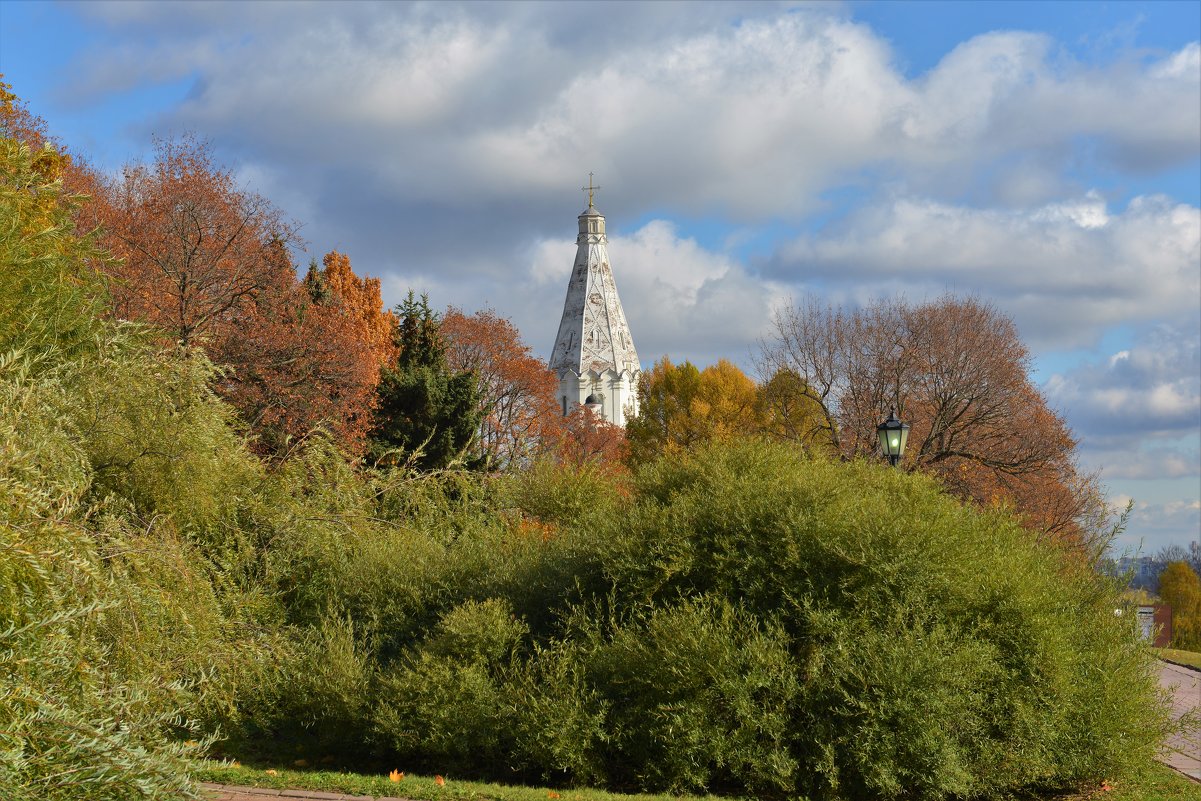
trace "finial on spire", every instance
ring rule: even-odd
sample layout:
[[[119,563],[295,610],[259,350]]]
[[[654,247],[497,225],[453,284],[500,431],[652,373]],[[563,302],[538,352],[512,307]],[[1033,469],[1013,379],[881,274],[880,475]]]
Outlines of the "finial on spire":
[[[588,208],[594,208],[593,197],[595,191],[600,189],[602,187],[593,185],[593,172],[589,172],[589,185],[586,187],[581,187],[582,191],[586,191],[588,194]]]

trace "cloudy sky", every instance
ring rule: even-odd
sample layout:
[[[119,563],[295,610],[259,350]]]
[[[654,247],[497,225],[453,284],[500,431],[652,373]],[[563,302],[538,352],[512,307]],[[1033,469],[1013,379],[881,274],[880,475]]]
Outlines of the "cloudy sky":
[[[1014,318],[1036,358],[1035,379],[1082,440],[1081,461],[1101,473],[1115,505],[1136,499],[1135,519],[1118,545],[1150,552],[1200,538],[1201,513],[1201,3],[775,3],[116,3],[5,2],[0,3],[0,71],[60,139],[106,170],[149,155],[152,138],[196,131],[253,188],[303,224],[304,262],[334,248],[349,254],[357,271],[382,277],[390,305],[411,287],[428,293],[436,306],[490,307],[514,320],[535,352],[548,356],[562,306],[587,175],[595,172],[620,294],[644,365],[663,355],[704,365],[726,356],[747,367],[773,308],[808,293],[847,305],[894,293],[917,301],[949,291],[983,297]]]

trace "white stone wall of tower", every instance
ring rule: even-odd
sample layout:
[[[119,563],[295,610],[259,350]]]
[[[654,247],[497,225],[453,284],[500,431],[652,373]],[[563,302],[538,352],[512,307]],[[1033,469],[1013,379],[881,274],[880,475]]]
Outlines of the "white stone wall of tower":
[[[565,413],[594,394],[602,398],[602,416],[608,421],[623,426],[628,415],[637,413],[637,386],[640,364],[618,294],[609,260],[604,217],[591,205],[580,217],[576,256],[568,286],[561,322],[549,365],[559,378],[559,402]]]

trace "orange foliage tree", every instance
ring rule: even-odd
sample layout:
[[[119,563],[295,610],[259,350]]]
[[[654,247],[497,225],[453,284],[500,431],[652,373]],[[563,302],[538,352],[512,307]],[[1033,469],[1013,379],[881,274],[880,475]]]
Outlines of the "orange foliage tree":
[[[151,322],[186,347],[205,336],[220,336],[255,303],[257,294],[279,291],[296,277],[271,254],[274,242],[293,243],[296,227],[262,196],[239,189],[231,172],[216,165],[207,144],[189,136],[178,140],[158,140],[153,165],[128,164],[119,178],[108,183],[100,213],[107,246],[122,262],[116,269],[112,296],[117,316]]]
[[[628,472],[626,465],[630,451],[630,447],[625,428],[606,421],[584,406],[577,404],[562,421],[552,453],[558,461],[578,468],[587,465],[592,465],[609,474]]]
[[[361,453],[381,364],[391,357],[391,315],[383,311],[378,281],[355,277],[346,256],[333,252],[327,256],[325,270],[311,269],[309,279],[301,283],[287,248],[295,239],[295,226],[263,197],[239,188],[231,172],[217,165],[207,145],[191,137],[158,143],[153,165],[132,165],[104,186],[97,213],[104,232],[104,242],[121,261],[111,267],[114,313],[119,317],[147,322],[184,347],[202,347],[214,362],[228,368],[217,389],[237,408],[265,449],[277,451],[319,426],[327,428],[342,447],[352,454]]]
[[[875,426],[893,409],[911,428],[904,466],[936,475],[952,493],[985,505],[1010,504],[1034,529],[1086,543],[1102,534],[1103,500],[1094,478],[1078,471],[1075,456],[1076,441],[1061,416],[1051,410],[1028,376],[1030,357],[1011,320],[983,301],[947,296],[915,306],[901,301],[880,301],[858,310],[835,309],[812,300],[779,312],[773,319],[773,334],[762,343],[760,370],[788,370],[800,377],[815,411],[810,417],[812,434],[845,457],[874,456],[878,448]]]
[[[311,297],[320,302],[335,301],[356,332],[355,336],[367,344],[380,365],[390,364],[396,356],[396,348],[393,338],[393,331],[397,324],[396,316],[390,311],[384,310],[381,294],[381,281],[377,278],[361,278],[353,273],[349,257],[334,250],[324,256],[321,269],[311,262],[305,281]]]
[[[359,455],[364,447],[381,366],[380,343],[372,336],[371,319],[389,319],[376,293],[374,315],[364,319],[367,305],[357,305],[361,297],[346,301],[338,291],[316,292],[323,274],[318,273],[302,283],[295,280],[295,271],[284,245],[277,240],[268,251],[281,273],[292,278],[255,295],[227,328],[207,345],[213,360],[230,368],[219,389],[239,410],[268,450],[280,451],[318,426],[325,427],[343,449],[351,455]]]
[[[450,307],[441,321],[441,333],[446,343],[446,357],[451,370],[457,372],[471,370],[476,374],[481,407],[481,421],[476,446],[491,468],[502,469],[523,465],[546,451],[558,440],[564,421],[554,396],[557,386],[555,376],[542,361],[533,356],[510,321],[487,309],[468,316],[459,309]]]

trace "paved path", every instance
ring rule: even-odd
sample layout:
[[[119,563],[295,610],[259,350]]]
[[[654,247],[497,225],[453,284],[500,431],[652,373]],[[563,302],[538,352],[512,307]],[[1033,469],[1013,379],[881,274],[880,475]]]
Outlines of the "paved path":
[[[1172,718],[1178,719],[1189,711],[1201,716],[1201,672],[1162,661],[1160,671],[1160,685],[1172,693]],[[1185,731],[1168,737],[1160,760],[1194,779],[1201,780],[1201,720],[1194,719],[1193,725]]]

